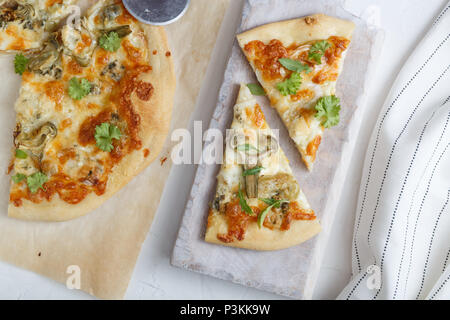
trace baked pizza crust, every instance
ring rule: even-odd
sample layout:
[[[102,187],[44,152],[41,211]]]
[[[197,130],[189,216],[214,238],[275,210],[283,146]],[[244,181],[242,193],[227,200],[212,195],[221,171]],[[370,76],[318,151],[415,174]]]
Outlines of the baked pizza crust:
[[[64,202],[56,195],[49,201],[43,201],[37,204],[24,199],[21,206],[17,207],[10,203],[8,209],[8,216],[13,218],[37,221],[65,221],[82,216],[97,208],[128,183],[140,172],[156,159],[162,148],[169,130],[172,113],[175,88],[176,82],[172,57],[165,54],[170,51],[164,27],[158,27],[141,24],[147,40],[149,53],[156,50],[157,54],[149,54],[149,65],[153,68],[149,73],[141,74],[139,79],[151,83],[154,88],[153,95],[149,101],[143,101],[137,98],[134,92],[132,96],[133,105],[136,111],[141,117],[141,127],[140,136],[142,143],[142,148],[127,155],[114,167],[109,179],[105,193],[101,197],[92,192],[81,202],[74,205]],[[144,148],[150,151],[148,156],[144,157]]]
[[[315,40],[326,39],[331,36],[337,36],[344,37],[350,40],[355,26],[353,22],[336,18],[322,14],[315,14],[306,17],[267,24],[242,33],[236,36],[242,48],[247,43],[254,40],[258,40],[265,42],[275,39],[280,40],[284,46],[288,46],[294,43],[302,43]]]
[[[224,216],[220,215],[215,215],[213,219],[210,219],[209,225],[206,232],[205,239],[208,242],[222,245],[255,250],[265,251],[285,249],[302,243],[310,239],[316,235],[322,230],[318,219],[312,220],[296,220],[291,222],[290,229],[285,231],[274,229],[272,230],[268,228],[259,228],[256,223],[250,223],[246,231],[244,240],[238,241],[234,241],[230,243],[221,242],[217,237],[218,234],[226,234],[228,231],[228,225]]]

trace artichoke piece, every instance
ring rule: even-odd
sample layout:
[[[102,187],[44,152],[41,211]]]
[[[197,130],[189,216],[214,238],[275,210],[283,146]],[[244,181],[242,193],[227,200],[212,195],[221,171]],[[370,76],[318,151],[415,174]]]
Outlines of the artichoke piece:
[[[117,33],[120,38],[123,38],[127,36],[132,33],[132,31],[129,25],[123,25],[121,26],[103,30],[101,30],[102,35],[103,34],[108,34],[112,32],[113,32]]]
[[[3,8],[0,13],[0,25],[2,28],[4,27],[10,22],[14,21],[15,19],[13,10],[8,8]]]
[[[16,20],[22,20],[20,21],[27,20],[31,20],[35,17],[36,13],[34,8],[32,5],[28,4],[23,4],[25,5],[18,5],[18,6],[15,12]]]
[[[104,25],[106,26],[109,22],[113,22],[116,18],[122,14],[122,7],[117,4],[113,4],[106,7],[105,8],[102,13],[104,21]]]
[[[258,186],[259,172],[254,173],[256,174],[247,175],[244,177],[245,181],[245,185],[247,197],[250,198],[258,198]],[[244,165],[244,170],[249,170],[259,166],[261,165],[259,164],[255,165]]]
[[[299,186],[295,179],[294,179],[292,175],[284,173],[277,173],[279,174],[268,176],[263,176],[259,177],[258,190],[258,196],[261,198],[271,198],[279,200],[284,200],[293,201],[297,199],[300,192]]]
[[[43,50],[31,53],[27,67],[30,72],[34,72],[43,75],[50,75],[57,79],[62,75],[61,58],[61,46],[58,40],[58,34],[54,32],[50,37],[44,44],[44,48]]]
[[[61,34],[61,40],[64,54],[72,57],[79,65],[83,67],[87,67],[91,63],[92,59],[92,55],[95,49],[96,45],[95,37],[89,29],[87,19],[83,18],[81,21],[80,28],[72,28],[66,27],[62,29]],[[90,43],[86,43],[84,40],[88,38],[91,40]],[[78,49],[78,44],[82,44],[82,50]]]
[[[20,1],[3,1],[0,5],[4,6],[0,10],[0,26],[4,27],[10,22],[17,21],[20,23],[24,23],[24,28],[33,29],[35,21],[36,16],[36,12],[33,6],[29,4],[25,3],[21,3]]]
[[[49,142],[56,137],[57,133],[57,128],[52,122],[47,122],[37,129],[31,132],[27,133],[22,131],[16,136],[15,140],[15,144],[17,148],[19,148],[30,151],[35,158],[42,159],[44,149]]]

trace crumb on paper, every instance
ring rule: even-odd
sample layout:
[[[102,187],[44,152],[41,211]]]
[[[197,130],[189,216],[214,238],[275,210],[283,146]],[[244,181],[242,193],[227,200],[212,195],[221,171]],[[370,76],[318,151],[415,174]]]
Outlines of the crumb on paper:
[[[148,149],[144,149],[143,152],[144,158],[147,158],[149,156],[150,152],[150,150]]]
[[[153,55],[155,55],[157,54],[157,50],[153,50],[152,54],[153,52]]]
[[[40,258],[42,254],[40,253],[42,252],[38,252],[38,255]]]
[[[160,159],[160,163],[162,167],[163,166],[165,162],[166,162],[168,158],[166,157],[164,157]]]
[[[170,57],[171,56],[171,52],[169,51],[167,51],[165,55],[167,56],[165,57]]]

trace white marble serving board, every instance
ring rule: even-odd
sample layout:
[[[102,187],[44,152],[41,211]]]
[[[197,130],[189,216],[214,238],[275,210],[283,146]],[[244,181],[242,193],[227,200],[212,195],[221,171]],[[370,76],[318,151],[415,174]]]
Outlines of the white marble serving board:
[[[172,265],[248,286],[303,300],[311,298],[328,236],[335,214],[335,209],[342,191],[345,191],[344,180],[355,141],[361,125],[360,117],[365,104],[366,91],[383,39],[383,32],[347,12],[339,5],[340,1],[324,0],[247,0],[244,5],[241,24],[238,33],[266,23],[301,17],[315,13],[323,13],[356,22],[356,28],[337,87],[337,94],[341,99],[342,110],[340,125],[325,132],[313,172],[308,172],[301,160],[300,156],[276,112],[269,105],[269,101],[263,97],[258,97],[258,101],[261,106],[272,129],[279,129],[281,146],[289,159],[294,173],[321,222],[323,230],[318,236],[300,245],[288,249],[269,252],[261,252],[227,247],[206,243],[204,239],[208,209],[215,193],[217,175],[220,165],[199,165],[171,259]],[[256,82],[255,76],[235,40],[225,72],[224,79],[210,128],[216,128],[224,132],[231,124],[233,109],[240,83]]]

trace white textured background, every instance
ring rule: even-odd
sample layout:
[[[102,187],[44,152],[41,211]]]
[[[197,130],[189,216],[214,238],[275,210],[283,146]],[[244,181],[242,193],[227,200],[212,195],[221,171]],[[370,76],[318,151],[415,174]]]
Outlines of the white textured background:
[[[384,46],[379,62],[379,68],[370,88],[364,120],[367,124],[362,127],[351,162],[345,190],[341,199],[314,296],[319,299],[334,299],[345,285],[351,275],[351,244],[354,216],[363,162],[367,143],[380,108],[402,64],[426,32],[433,19],[449,0],[345,0],[345,8],[355,14],[360,15],[370,6],[375,5],[379,7],[380,15],[380,25],[386,32]],[[277,299],[281,297],[169,266],[169,259],[186,201],[188,197],[195,170],[194,166],[179,166],[173,168],[166,186],[155,220],[142,249],[126,298],[133,299]],[[83,292],[67,290],[64,286],[37,275],[0,262],[0,299],[87,299],[92,298]],[[240,14],[240,0],[232,0],[225,22],[218,40],[220,44],[216,47],[205,82],[207,85],[202,88],[198,105],[203,107],[197,109],[192,119],[209,122],[217,97],[218,90],[221,84],[223,72]]]

